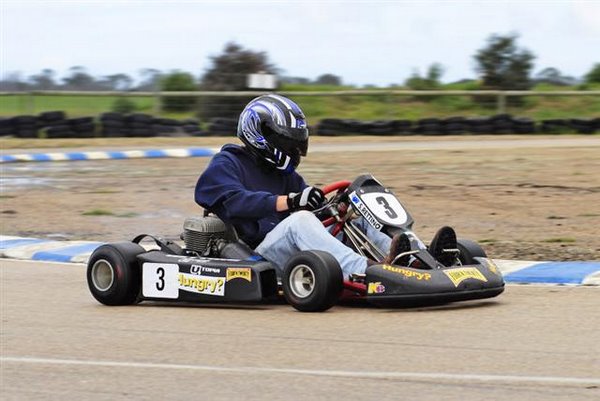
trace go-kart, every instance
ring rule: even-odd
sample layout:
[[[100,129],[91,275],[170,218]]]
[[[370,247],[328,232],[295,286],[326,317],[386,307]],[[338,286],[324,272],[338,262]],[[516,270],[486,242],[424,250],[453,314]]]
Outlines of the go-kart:
[[[362,300],[380,306],[391,307],[434,304],[495,297],[504,291],[504,282],[500,271],[476,242],[459,238],[457,248],[443,250],[454,255],[455,263],[446,267],[435,258],[412,231],[414,220],[391,191],[370,175],[363,175],[352,181],[340,181],[322,188],[329,197],[324,206],[314,212],[331,232],[355,251],[375,261],[383,261],[384,254],[355,224],[355,219],[360,216],[374,228],[390,236],[404,231],[411,239],[411,250],[398,255],[397,259],[410,260],[410,266],[380,263],[369,266],[364,274],[356,274],[344,279],[341,267],[330,253],[312,250],[298,252],[285,265],[282,276],[278,277],[275,267],[255,253],[237,237],[234,229],[208,213],[201,217],[187,218],[182,236],[185,246],[153,236],[142,234],[128,242],[104,244],[94,251],[88,262],[87,279],[90,291],[97,300],[106,305],[125,305],[145,301],[171,301],[201,303],[255,303],[276,300],[282,294],[286,301],[298,310],[310,312],[327,310],[341,300]],[[146,238],[151,238],[156,249],[148,250],[139,244]]]

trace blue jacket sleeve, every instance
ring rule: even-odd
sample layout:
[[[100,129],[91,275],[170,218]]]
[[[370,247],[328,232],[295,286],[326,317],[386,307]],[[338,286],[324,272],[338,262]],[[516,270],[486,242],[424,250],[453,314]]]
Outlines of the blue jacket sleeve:
[[[268,192],[247,190],[242,184],[239,166],[227,157],[221,154],[216,154],[207,169],[201,175],[196,185],[195,192],[195,201],[201,206],[212,211],[224,219],[229,220],[237,218],[258,219],[271,215],[275,212],[277,195]]]

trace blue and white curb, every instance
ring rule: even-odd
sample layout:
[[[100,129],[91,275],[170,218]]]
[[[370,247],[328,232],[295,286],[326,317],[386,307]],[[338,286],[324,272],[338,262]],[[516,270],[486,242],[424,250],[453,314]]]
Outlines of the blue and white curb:
[[[86,263],[93,251],[102,244],[101,242],[81,241],[60,241],[20,237],[0,236],[0,257],[25,260],[33,260],[59,262],[80,263]]]
[[[600,286],[600,261],[562,262],[520,261],[494,259],[495,263],[501,271],[507,283],[548,284],[591,285]],[[25,260],[33,260],[55,262],[86,263],[93,251],[104,243],[88,241],[60,241],[22,237],[0,236],[0,257]]]
[[[178,149],[161,149],[139,150],[107,151],[93,151],[50,153],[32,153],[0,155],[0,163],[29,162],[73,161],[98,160],[114,160],[144,158],[178,158],[201,157],[208,157],[212,156],[220,150],[217,148],[182,148]]]

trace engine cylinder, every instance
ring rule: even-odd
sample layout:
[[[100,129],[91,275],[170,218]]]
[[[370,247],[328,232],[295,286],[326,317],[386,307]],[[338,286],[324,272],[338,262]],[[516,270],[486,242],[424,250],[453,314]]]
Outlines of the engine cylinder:
[[[202,254],[206,251],[208,244],[211,239],[231,239],[231,233],[225,223],[216,216],[206,216],[204,217],[193,217],[187,218],[184,222],[183,240],[184,240],[186,249]]]

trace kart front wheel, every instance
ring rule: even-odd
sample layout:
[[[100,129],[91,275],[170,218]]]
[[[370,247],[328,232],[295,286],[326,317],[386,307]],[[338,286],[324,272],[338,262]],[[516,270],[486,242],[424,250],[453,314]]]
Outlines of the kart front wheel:
[[[457,242],[457,246],[460,252],[460,262],[467,265],[470,264],[476,264],[478,263],[475,257],[480,257],[487,258],[487,255],[483,248],[476,242],[471,240],[465,239],[459,239]]]
[[[291,258],[287,263],[284,269],[283,280],[283,289],[285,300],[296,309],[303,312],[317,312],[324,311],[332,307],[338,300],[343,289],[343,276],[341,268],[338,262],[331,254],[321,251],[302,251]]]
[[[119,305],[128,305],[134,303],[139,293],[141,284],[140,271],[137,261],[136,256],[146,251],[140,245],[130,242],[125,243],[105,244],[96,249],[92,254],[89,260],[87,268],[87,280],[89,289],[96,300],[103,304],[112,306]]]

